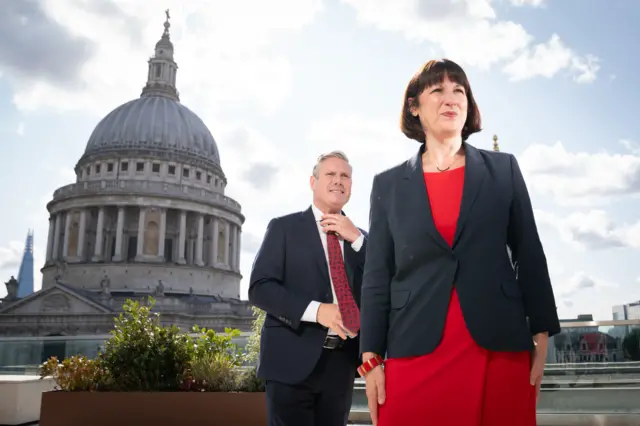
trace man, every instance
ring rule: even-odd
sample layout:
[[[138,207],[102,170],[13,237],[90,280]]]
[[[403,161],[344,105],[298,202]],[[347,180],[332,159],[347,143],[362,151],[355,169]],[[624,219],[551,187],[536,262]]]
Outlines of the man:
[[[270,426],[346,426],[351,406],[354,381],[359,360],[359,304],[367,237],[365,232],[355,227],[342,210],[351,195],[352,169],[345,154],[336,151],[320,156],[309,181],[313,194],[313,205],[306,210],[271,220],[255,260],[250,280],[249,302],[267,313],[262,333],[257,375],[266,381],[266,387]]]

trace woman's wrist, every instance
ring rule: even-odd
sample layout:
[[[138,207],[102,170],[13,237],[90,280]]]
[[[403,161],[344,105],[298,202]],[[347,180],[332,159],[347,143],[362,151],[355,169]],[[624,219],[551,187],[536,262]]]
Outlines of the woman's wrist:
[[[375,353],[371,352],[364,352],[362,356],[363,362],[367,362],[368,360],[377,357],[375,356],[379,356]]]
[[[549,335],[548,337],[548,332],[542,332],[534,335],[533,338],[535,346],[539,349],[542,349],[546,351],[548,345]]]
[[[374,369],[380,366],[383,366],[384,362],[381,356],[374,353],[369,352],[367,353],[363,353],[363,364],[358,367],[357,370],[358,374],[362,377],[366,376],[370,372]]]

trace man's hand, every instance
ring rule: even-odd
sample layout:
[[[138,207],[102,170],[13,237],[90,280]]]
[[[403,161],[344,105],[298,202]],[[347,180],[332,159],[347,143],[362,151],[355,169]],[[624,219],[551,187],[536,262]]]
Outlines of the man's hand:
[[[355,334],[344,327],[338,305],[336,304],[322,303],[318,309],[317,316],[317,322],[337,333],[339,337],[346,341],[348,335],[353,335]]]
[[[359,230],[351,221],[348,217],[340,214],[324,214],[320,222],[324,232],[335,232],[342,238],[352,244],[361,234]]]

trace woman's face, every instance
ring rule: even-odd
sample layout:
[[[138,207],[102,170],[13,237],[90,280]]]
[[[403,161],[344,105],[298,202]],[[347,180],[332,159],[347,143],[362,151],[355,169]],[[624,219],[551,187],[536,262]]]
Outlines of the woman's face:
[[[440,138],[460,136],[466,121],[468,103],[465,88],[461,85],[445,77],[443,82],[428,87],[418,96],[417,103],[411,110],[412,114],[419,117],[428,139],[429,134],[435,135]]]

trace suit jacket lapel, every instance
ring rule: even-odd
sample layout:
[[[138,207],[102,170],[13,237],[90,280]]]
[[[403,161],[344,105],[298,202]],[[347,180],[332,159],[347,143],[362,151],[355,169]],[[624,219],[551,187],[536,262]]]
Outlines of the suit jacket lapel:
[[[405,174],[406,190],[407,191],[401,199],[406,203],[406,208],[409,213],[411,222],[406,225],[411,227],[412,231],[419,235],[427,234],[439,245],[447,250],[451,249],[437,229],[436,229],[425,183],[422,162],[422,155],[426,146],[423,144],[416,155],[408,161]]]
[[[465,158],[464,184],[460,210],[453,243],[454,247],[458,241],[470,214],[477,195],[482,185],[486,170],[483,158],[478,150],[465,142],[464,145],[466,155]]]
[[[345,269],[347,276],[349,285],[353,293],[355,290],[355,273],[354,266],[358,260],[356,259],[357,253],[353,249],[348,241],[344,241],[344,249]]]
[[[301,232],[303,235],[302,241],[308,242],[311,255],[315,260],[316,265],[318,266],[321,276],[330,286],[330,279],[328,269],[328,265],[320,237],[317,224],[311,206],[307,210],[302,213],[302,222]]]

